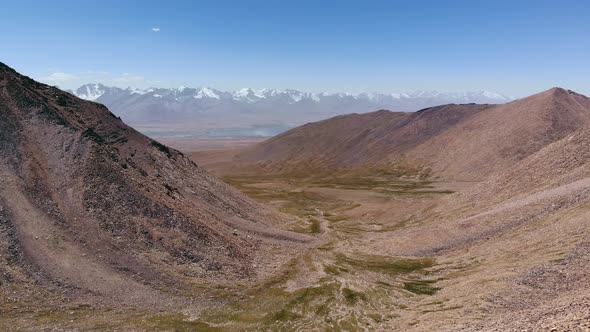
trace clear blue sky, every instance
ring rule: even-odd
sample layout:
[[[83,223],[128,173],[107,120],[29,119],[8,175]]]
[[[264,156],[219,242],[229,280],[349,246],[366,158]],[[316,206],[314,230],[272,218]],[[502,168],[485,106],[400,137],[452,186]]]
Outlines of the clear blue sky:
[[[445,91],[485,89],[516,96],[521,96],[555,86],[564,86],[590,95],[590,1],[278,1],[20,1],[2,1],[0,8],[1,61],[28,75],[70,89],[85,81],[100,81],[121,86],[210,86],[228,90],[243,87],[295,88],[306,91],[397,92],[432,89]]]

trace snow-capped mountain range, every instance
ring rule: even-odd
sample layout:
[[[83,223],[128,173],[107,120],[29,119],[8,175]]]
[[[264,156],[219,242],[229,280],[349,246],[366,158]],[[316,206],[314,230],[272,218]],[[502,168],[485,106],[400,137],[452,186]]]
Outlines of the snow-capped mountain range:
[[[257,90],[246,88],[235,91],[222,91],[208,87],[194,88],[185,87],[173,88],[155,88],[143,89],[110,87],[97,83],[83,85],[71,93],[81,98],[102,103],[130,124],[139,127],[158,127],[191,129],[223,128],[272,125],[288,127],[347,113],[361,113],[384,109],[395,111],[413,111],[432,106],[453,103],[506,103],[514,98],[488,91],[458,92],[419,91],[408,93],[362,93],[358,94],[342,93],[312,93],[289,89],[284,90],[272,89]]]
[[[151,96],[151,97],[172,99],[176,101],[188,97],[196,99],[213,99],[217,100],[228,99],[249,103],[254,103],[264,99],[283,98],[290,103],[295,103],[305,100],[309,100],[320,103],[322,99],[334,97],[344,99],[366,100],[378,103],[389,100],[414,99],[427,99],[432,98],[437,99],[452,100],[456,102],[476,102],[473,100],[484,100],[484,102],[504,102],[512,100],[512,98],[490,91],[447,92],[429,91],[417,91],[409,93],[393,93],[389,94],[375,93],[362,93],[358,94],[342,93],[311,93],[290,89],[283,90],[271,89],[254,90],[250,88],[245,88],[230,92],[225,92],[208,87],[196,88],[188,88],[183,86],[174,89],[156,88],[144,89],[108,87],[98,83],[93,84],[85,84],[72,93],[83,99],[96,101],[103,96],[111,94]]]

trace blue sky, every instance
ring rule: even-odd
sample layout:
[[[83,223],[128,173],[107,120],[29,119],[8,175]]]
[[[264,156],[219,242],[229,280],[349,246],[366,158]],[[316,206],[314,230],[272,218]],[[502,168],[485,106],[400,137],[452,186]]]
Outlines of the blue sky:
[[[207,86],[228,90],[244,87],[294,88],[306,91],[347,92],[400,92],[418,90],[456,91],[485,89],[515,96],[522,96],[555,86],[564,86],[590,95],[590,1],[293,1],[106,1],[2,1],[0,13],[1,61],[28,75],[69,89],[85,82],[100,81],[111,85],[140,87]]]

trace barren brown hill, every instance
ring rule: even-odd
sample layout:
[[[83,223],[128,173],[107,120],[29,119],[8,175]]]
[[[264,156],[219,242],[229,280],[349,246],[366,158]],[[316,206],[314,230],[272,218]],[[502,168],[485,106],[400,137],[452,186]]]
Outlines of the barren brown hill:
[[[311,258],[332,264],[314,285],[345,280],[348,287],[367,294],[367,306],[375,308],[387,301],[402,299],[401,294],[381,298],[384,289],[375,290],[370,282],[372,273],[362,273],[361,281],[343,275],[358,273],[361,269],[332,269],[339,262],[322,255],[331,252],[363,258],[365,264],[376,258],[408,257],[436,260],[436,265],[420,283],[436,286],[428,295],[402,305],[413,308],[404,312],[384,305],[378,312],[395,312],[398,318],[374,324],[375,330],[432,331],[582,331],[590,328],[589,243],[588,210],[590,199],[590,100],[571,91],[556,88],[506,105],[446,105],[411,114],[384,112],[343,116],[304,126],[244,150],[231,164],[210,163],[232,182],[257,199],[277,205],[289,195],[278,195],[281,189],[307,194],[305,203],[315,204],[321,213],[314,214],[314,218],[326,217],[328,235],[334,238],[331,249],[325,247]],[[346,200],[345,208],[332,208],[326,203],[332,200]],[[398,176],[413,173],[431,175],[429,179]],[[275,172],[248,172],[261,166]],[[372,302],[370,294],[380,294]],[[311,268],[305,276],[314,275]],[[217,151],[216,160],[223,154]]]
[[[328,210],[328,228],[335,235],[334,248],[358,258],[360,252],[383,257],[436,258],[437,267],[427,279],[439,289],[393,321],[377,323],[375,330],[432,331],[583,331],[590,326],[589,248],[588,205],[590,201],[590,134],[587,121],[588,99],[569,91],[553,89],[510,105],[484,107],[419,143],[409,141],[406,155],[419,160],[417,156],[428,151],[432,154],[432,169],[440,174],[478,175],[483,181],[470,182],[399,177],[393,172],[383,172],[380,162],[361,164],[364,168],[344,168],[331,172],[308,172],[313,165],[292,162],[286,170],[308,170],[302,174],[243,173],[227,177],[258,198],[265,199],[260,190],[279,191],[284,186],[301,188],[300,192],[314,193],[354,202],[350,210]],[[364,286],[349,279],[347,285],[368,294],[383,294],[366,286],[371,274],[362,275]],[[371,123],[380,130],[388,126],[379,122],[393,113],[379,112],[364,117],[383,117]],[[363,118],[355,115],[336,118],[348,126],[361,125],[353,120]],[[480,140],[453,141],[452,134]],[[336,280],[343,280],[343,270],[332,273]],[[297,149],[308,151],[319,148],[296,145]],[[399,150],[403,135],[392,143]],[[482,168],[467,169],[476,160]],[[463,164],[452,159],[457,156],[469,162]],[[455,167],[452,174],[443,162]],[[444,142],[453,142],[452,148],[445,148]],[[500,115],[512,116],[513,123]],[[400,313],[397,309],[379,311]],[[399,294],[387,299],[400,299]],[[274,167],[286,165],[278,161]]]
[[[386,111],[341,116],[296,128],[261,143],[239,154],[235,159],[245,163],[254,163],[276,170],[291,170],[304,167],[331,168],[345,168],[369,166],[390,169],[408,168],[412,170],[422,169],[422,174],[430,172],[436,176],[466,180],[479,180],[496,171],[501,170],[532,154],[548,144],[564,137],[574,131],[590,124],[590,100],[584,96],[557,87],[533,96],[502,105],[444,105],[412,113],[394,113]]]
[[[147,330],[298,331],[302,330],[459,331],[585,330],[590,326],[590,249],[588,219],[590,196],[590,100],[576,93],[556,88],[506,105],[444,105],[412,113],[379,112],[341,116],[301,127],[244,149],[201,151],[193,155],[255,201],[216,179],[179,152],[144,136],[122,123],[102,105],[78,99],[57,89],[35,82],[0,63],[0,330]]]
[[[493,174],[486,180],[443,198],[413,222],[405,224],[403,228],[384,235],[372,245],[376,248],[385,248],[390,255],[418,255],[448,257],[454,260],[483,262],[469,278],[445,289],[445,293],[469,309],[463,311],[466,316],[473,307],[464,305],[478,298],[482,300],[478,305],[487,313],[485,319],[463,326],[462,330],[495,331],[550,330],[565,331],[584,330],[590,321],[588,275],[590,264],[588,233],[588,203],[590,199],[590,133],[587,128],[578,130],[530,155],[506,169]]]
[[[220,281],[235,280],[248,281],[259,280],[280,263],[266,264],[270,255],[286,255],[308,239],[304,236],[276,230],[271,226],[280,218],[276,212],[271,212],[206,172],[182,154],[142,135],[122,122],[102,105],[79,99],[54,87],[38,83],[0,63],[0,286],[5,287],[29,282],[55,286],[74,295],[97,294],[118,301],[152,302],[161,300],[154,289],[180,289],[192,280]]]

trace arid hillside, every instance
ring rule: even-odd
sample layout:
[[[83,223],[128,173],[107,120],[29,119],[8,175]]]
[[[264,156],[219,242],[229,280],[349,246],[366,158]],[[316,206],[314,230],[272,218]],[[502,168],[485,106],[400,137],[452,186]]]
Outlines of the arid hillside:
[[[590,99],[558,87],[505,105],[444,105],[412,113],[379,112],[341,116],[297,128],[261,143],[234,141],[234,145],[188,140],[170,140],[225,181],[218,180],[182,153],[136,132],[99,104],[78,99],[72,95],[34,81],[0,63],[0,330],[9,330],[252,331],[348,330],[353,331],[461,331],[584,330],[589,328],[590,268],[588,215],[590,198]]]
[[[312,320],[315,326],[334,321],[356,327],[370,325],[369,331],[585,331],[590,327],[589,290],[590,267],[588,214],[590,198],[590,136],[588,128],[581,128],[542,146],[539,150],[521,158],[503,160],[511,166],[491,172],[481,181],[454,181],[445,179],[402,177],[378,168],[341,168],[326,172],[310,172],[307,164],[292,164],[287,173],[257,172],[243,173],[239,165],[233,164],[237,174],[226,173],[231,169],[221,165],[226,178],[252,197],[292,212],[294,204],[304,206],[299,213],[308,215],[309,221],[323,220],[332,245],[322,247],[311,255],[311,267],[302,266],[298,282],[314,286],[305,291],[343,282],[363,298],[352,309],[341,306],[332,294],[320,293],[284,307],[298,317],[281,324],[291,328]],[[430,259],[434,264],[419,277],[400,274],[388,281],[387,276],[394,267],[390,259]],[[337,309],[313,316],[309,307],[320,309],[324,300]],[[558,129],[547,129],[546,137],[556,137]],[[295,187],[302,197],[291,197]],[[351,265],[351,258],[362,258]],[[212,170],[220,164],[211,163]],[[197,161],[204,155],[194,155]],[[571,110],[564,109],[563,113],[570,114]]]
[[[77,98],[56,88],[35,82],[0,63],[0,287],[7,289],[24,285],[45,285],[44,290],[54,287],[72,296],[101,295],[103,299],[134,303],[163,301],[158,292],[167,289],[174,293],[199,280],[211,282],[249,282],[263,279],[280,266],[275,260],[302,246],[308,239],[303,235],[276,230],[272,225],[284,221],[285,216],[267,209],[209,174],[181,153],[146,137],[126,125],[102,105]]]
[[[555,88],[538,94],[503,105],[446,105],[434,107],[413,113],[398,113],[383,111],[365,114],[351,114],[301,126],[263,142],[237,155],[236,160],[248,164],[256,164],[273,171],[292,171],[304,167],[325,169],[338,168],[372,167],[460,180],[480,180],[521,160],[573,132],[590,124],[590,99],[574,92]]]
[[[379,258],[402,257],[435,259],[436,264],[419,283],[433,288],[407,303],[385,306],[378,312],[395,312],[396,318],[376,323],[376,330],[455,331],[584,331],[590,328],[589,245],[588,209],[590,200],[590,99],[572,91],[555,88],[505,105],[446,105],[412,113],[379,112],[342,116],[300,127],[231,155],[231,161],[219,162],[219,151],[212,167],[259,197],[257,182],[274,184],[279,181],[303,187],[308,193],[321,194],[316,200],[318,206],[328,198],[354,201],[351,210],[328,212],[328,227],[344,245],[334,251],[369,253]],[[364,278],[355,286],[366,294],[378,294]],[[369,299],[367,307],[383,305],[380,299]],[[348,270],[339,270],[331,274],[339,281]],[[387,299],[398,301],[406,297],[398,294]],[[396,291],[395,282],[387,282]]]

